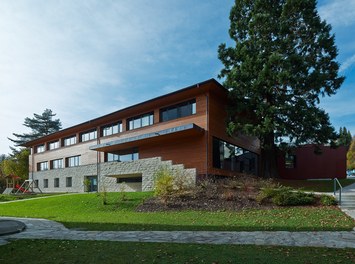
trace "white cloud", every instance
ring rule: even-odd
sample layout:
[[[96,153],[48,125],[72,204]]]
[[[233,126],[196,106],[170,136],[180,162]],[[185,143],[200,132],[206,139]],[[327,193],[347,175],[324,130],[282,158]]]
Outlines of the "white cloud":
[[[328,1],[324,4],[319,6],[319,12],[322,18],[323,19],[324,19],[333,26],[335,27],[342,26],[350,26],[354,24],[355,22],[355,1],[353,0],[330,0],[332,1]]]
[[[354,55],[344,61],[341,65],[339,69],[340,72],[343,72],[352,66],[355,62],[355,53]]]
[[[0,6],[0,106],[2,110],[0,114],[0,154],[8,151],[8,146],[12,144],[6,138],[14,132],[19,133],[26,132],[22,124],[25,117],[32,117],[33,113],[41,113],[46,108],[52,109],[62,121],[64,127],[70,126],[150,98],[162,94],[160,88],[169,86],[179,88],[201,80],[196,70],[203,67],[208,68],[209,64],[205,60],[214,60],[217,55],[213,53],[217,51],[216,34],[220,34],[217,21],[226,21],[233,0],[215,0],[207,1],[183,0],[176,2],[161,0],[146,1],[142,0],[129,1],[121,0],[112,1],[90,0],[73,1],[69,0],[56,1],[52,0],[1,0]],[[224,20],[219,17],[217,11],[227,13]],[[153,85],[164,79],[173,82]],[[207,71],[208,78],[214,77]]]

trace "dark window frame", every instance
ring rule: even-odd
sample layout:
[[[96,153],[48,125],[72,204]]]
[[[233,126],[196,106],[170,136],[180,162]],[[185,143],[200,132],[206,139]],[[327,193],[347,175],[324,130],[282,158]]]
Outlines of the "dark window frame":
[[[186,101],[173,105],[166,107],[160,109],[159,114],[160,122],[164,122],[193,115],[196,114],[196,99],[192,99],[187,101]],[[186,113],[186,108],[188,108],[188,110]],[[173,111],[177,112],[173,114]],[[170,117],[169,115],[170,112]]]
[[[127,124],[127,130],[132,130],[144,127],[149,126],[154,124],[154,112],[149,112],[144,114],[132,117],[127,119],[126,126]],[[143,124],[143,120],[147,117],[148,117],[148,124]]]

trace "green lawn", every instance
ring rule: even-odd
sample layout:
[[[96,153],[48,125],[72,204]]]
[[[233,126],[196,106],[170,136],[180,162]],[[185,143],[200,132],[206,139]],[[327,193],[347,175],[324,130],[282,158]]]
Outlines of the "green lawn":
[[[126,193],[128,200],[124,202],[120,201],[120,193],[108,193],[108,205],[102,205],[102,198],[96,194],[83,194],[56,196],[35,200],[28,200],[14,203],[0,204],[0,216],[30,217],[43,218],[54,220],[61,222],[70,228],[84,228],[90,230],[217,230],[232,230],[236,231],[249,230],[288,230],[292,231],[311,230],[351,230],[354,226],[354,220],[344,214],[335,207],[302,207],[284,208],[269,210],[244,210],[240,212],[215,212],[197,211],[163,212],[145,213],[135,212],[134,208],[145,199],[151,197],[152,193]]]
[[[35,264],[48,263],[54,264],[61,263],[168,263],[252,263],[258,264],[261,263],[288,264],[299,263],[317,264],[346,263],[354,263],[355,259],[355,249],[344,249],[287,247],[240,245],[217,245],[195,244],[148,243],[124,242],[88,241],[28,240],[17,240],[0,247],[0,263],[37,263]]]
[[[284,186],[288,186],[297,189],[301,189],[306,191],[321,192],[332,192],[334,191],[333,180],[290,180],[278,179],[277,182]],[[355,183],[355,179],[339,179],[340,182],[343,187],[350,185]],[[339,188],[338,184],[337,186],[337,190]]]

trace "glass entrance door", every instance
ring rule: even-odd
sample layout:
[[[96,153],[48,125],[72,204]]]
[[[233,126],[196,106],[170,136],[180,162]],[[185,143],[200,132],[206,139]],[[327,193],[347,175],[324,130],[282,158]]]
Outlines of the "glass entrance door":
[[[88,192],[97,192],[97,176],[89,176],[85,178],[89,181],[88,188]]]

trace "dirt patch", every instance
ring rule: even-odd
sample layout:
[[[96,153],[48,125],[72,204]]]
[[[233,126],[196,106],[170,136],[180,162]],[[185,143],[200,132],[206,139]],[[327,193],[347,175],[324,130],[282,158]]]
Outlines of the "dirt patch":
[[[247,178],[241,177],[227,181],[203,182],[194,188],[175,193],[169,196],[164,200],[158,197],[154,197],[146,200],[136,210],[140,212],[171,211],[193,210],[216,211],[237,211],[245,209],[268,209],[278,207],[268,203],[260,204],[256,198],[259,193],[261,187],[270,183],[266,183],[260,179],[248,176]]]

